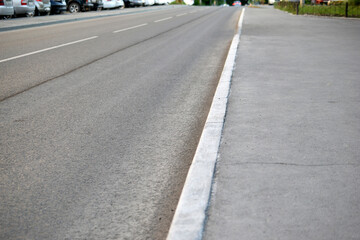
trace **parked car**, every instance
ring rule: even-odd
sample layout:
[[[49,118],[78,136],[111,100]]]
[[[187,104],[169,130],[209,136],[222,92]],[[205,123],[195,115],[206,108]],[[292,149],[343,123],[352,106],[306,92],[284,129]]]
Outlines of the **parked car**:
[[[35,5],[35,14],[36,16],[43,15],[49,15],[50,13],[51,8],[51,4],[50,0],[36,0],[34,1]]]
[[[165,5],[166,3],[166,1],[164,0],[155,0],[155,5]]]
[[[136,7],[143,6],[143,1],[141,0],[124,0],[125,7]]]
[[[316,0],[316,4],[322,4],[320,5],[328,4],[329,0]]]
[[[124,8],[125,4],[124,6],[124,1],[122,0],[116,0],[116,7],[119,8]]]
[[[103,0],[103,9],[109,9],[116,8],[116,0]]]
[[[90,2],[92,2],[93,6],[93,7],[89,9],[91,10],[101,10],[103,7],[103,0],[85,0]]]
[[[66,11],[67,9],[66,1],[64,0],[50,0],[51,2],[51,14],[59,14]]]
[[[87,10],[100,10],[103,8],[103,4],[102,0],[66,0],[67,6],[70,13],[74,13]]]
[[[11,18],[12,15],[14,15],[14,11],[13,2],[12,0],[0,0],[0,18],[2,19],[6,19]]]
[[[147,6],[151,6],[155,4],[155,0],[145,0],[145,4],[143,5]]]
[[[25,15],[28,17],[33,17],[35,12],[35,7],[34,0],[13,0],[14,14],[15,17],[19,15]]]

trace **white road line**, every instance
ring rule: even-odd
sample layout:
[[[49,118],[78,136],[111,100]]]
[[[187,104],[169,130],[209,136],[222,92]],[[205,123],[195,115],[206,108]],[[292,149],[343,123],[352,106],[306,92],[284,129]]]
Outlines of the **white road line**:
[[[142,24],[135,26],[119,30],[113,31],[113,33],[116,33],[125,31],[137,28],[148,25],[148,23],[143,23],[145,24]]]
[[[214,175],[215,165],[217,160],[225,117],[233,70],[235,63],[236,54],[239,43],[245,9],[243,9],[241,15],[238,26],[238,32],[233,38],[224,67],[204,128],[191,166],[188,173],[186,180],[167,238],[167,240],[198,240],[202,238],[205,225],[206,213],[210,199],[212,183]]]
[[[167,18],[161,19],[154,21],[155,23],[168,20],[174,17],[169,17]]]
[[[20,58],[32,55],[43,52],[59,48],[70,45],[86,41],[94,39],[98,37],[99,36],[94,36],[92,37],[91,37],[75,41],[59,45],[53,47],[47,48],[40,50],[24,54],[9,58],[1,60],[0,59],[0,63],[6,62],[9,61]]]
[[[186,13],[182,13],[184,14],[179,14],[175,16],[178,17],[183,16],[188,14]]]

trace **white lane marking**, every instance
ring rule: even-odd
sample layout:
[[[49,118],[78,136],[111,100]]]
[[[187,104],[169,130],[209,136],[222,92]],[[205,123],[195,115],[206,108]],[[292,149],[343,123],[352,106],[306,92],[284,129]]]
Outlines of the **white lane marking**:
[[[183,16],[188,14],[186,13],[182,13],[184,14],[179,14],[175,16],[178,17]]]
[[[174,216],[171,225],[167,238],[167,240],[195,240],[202,239],[202,235],[205,227],[206,212],[209,205],[212,183],[214,175],[215,165],[217,160],[225,117],[233,70],[235,63],[236,53],[240,39],[245,9],[243,9],[241,15],[238,26],[238,32],[233,38],[220,80],[204,127],[192,164],[189,170],[183,190]]]
[[[198,12],[196,11],[193,11],[189,12],[189,14]]]
[[[32,55],[43,52],[59,48],[70,45],[86,41],[94,39],[98,37],[99,36],[95,36],[91,37],[75,41],[59,45],[52,47],[51,47],[36,51],[24,54],[9,58],[1,60],[0,59],[0,63],[5,62],[16,59]]]
[[[115,33],[121,32],[137,28],[148,25],[148,23],[143,23],[145,24],[142,24],[135,26],[127,28],[114,31],[112,32]]]
[[[167,17],[169,18],[165,18],[154,21],[155,23],[168,20],[174,17]]]

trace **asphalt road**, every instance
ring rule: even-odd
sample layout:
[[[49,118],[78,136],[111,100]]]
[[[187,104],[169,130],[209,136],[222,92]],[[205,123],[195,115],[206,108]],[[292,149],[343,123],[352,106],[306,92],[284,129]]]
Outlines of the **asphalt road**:
[[[180,7],[157,12],[146,12],[12,31],[0,33],[0,197],[0,239],[165,239],[184,181],[198,142],[237,22],[240,12],[240,8],[196,7]]]

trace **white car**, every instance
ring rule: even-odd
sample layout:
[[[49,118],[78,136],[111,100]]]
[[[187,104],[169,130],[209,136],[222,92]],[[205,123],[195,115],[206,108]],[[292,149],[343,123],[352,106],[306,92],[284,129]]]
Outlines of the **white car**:
[[[122,0],[116,0],[116,8],[124,8],[124,1]]]
[[[116,0],[103,0],[103,9],[107,9],[116,8]]]
[[[145,6],[151,6],[155,4],[155,0],[145,0]]]
[[[162,5],[166,4],[166,1],[164,0],[155,0],[155,4],[158,5]]]
[[[13,1],[11,0],[0,0],[0,19],[6,19],[11,18],[12,15],[14,15]]]
[[[22,15],[26,15],[28,17],[33,17],[35,13],[35,7],[34,0],[13,0],[14,14],[14,16]]]

